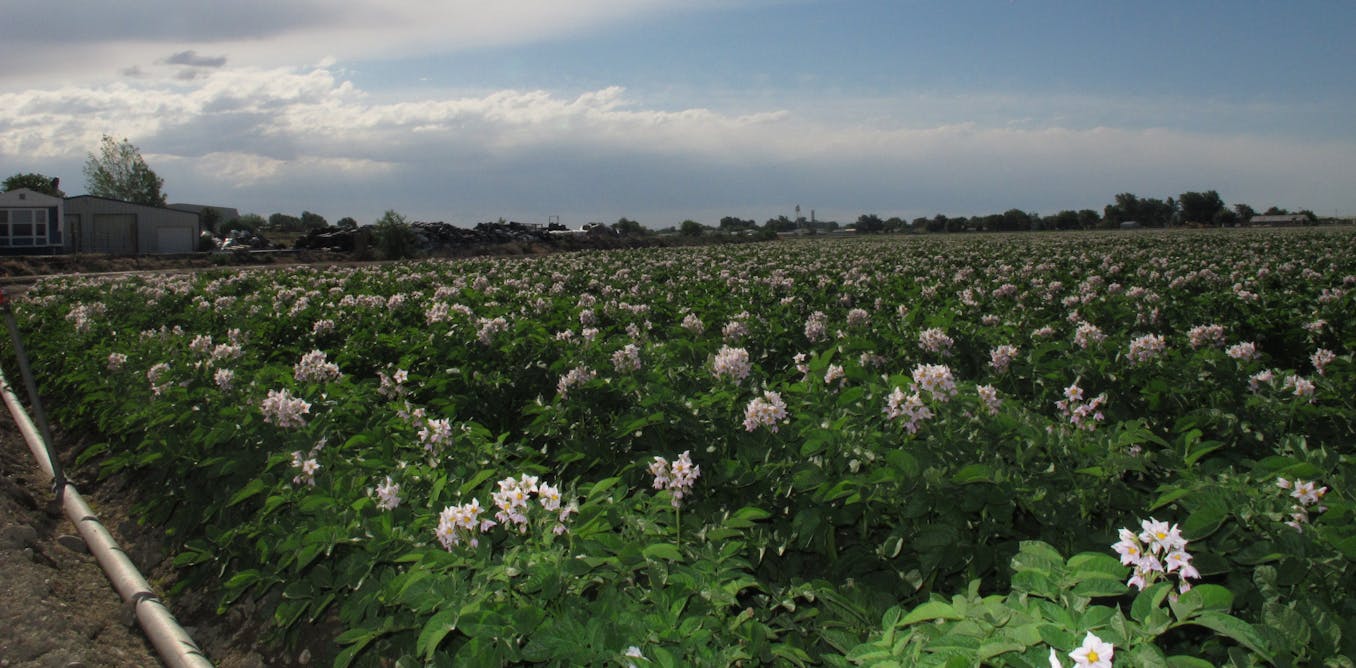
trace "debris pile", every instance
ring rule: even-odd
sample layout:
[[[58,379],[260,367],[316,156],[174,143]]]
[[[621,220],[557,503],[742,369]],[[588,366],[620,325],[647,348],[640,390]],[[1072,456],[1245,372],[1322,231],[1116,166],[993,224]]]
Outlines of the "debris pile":
[[[409,225],[416,237],[416,246],[424,253],[434,253],[465,248],[514,243],[551,243],[555,233],[568,232],[568,228],[558,224],[546,226],[511,222],[482,222],[471,228],[464,228],[442,222],[414,222]],[[295,249],[331,250],[349,252],[355,249],[355,236],[370,233],[368,228],[344,229],[331,227],[314,230],[294,242]],[[605,225],[589,233],[613,233]]]

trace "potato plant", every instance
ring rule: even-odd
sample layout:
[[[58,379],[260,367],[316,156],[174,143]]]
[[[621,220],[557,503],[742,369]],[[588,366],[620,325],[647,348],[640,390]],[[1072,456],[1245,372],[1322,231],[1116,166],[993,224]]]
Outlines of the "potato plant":
[[[266,602],[283,641],[325,635],[336,665],[1052,665],[1097,665],[1092,656],[1129,665],[1349,665],[1356,652],[1356,533],[1352,516],[1356,238],[1350,231],[1223,231],[858,239],[375,265],[41,281],[16,308],[53,419],[94,441],[80,464],[136,480],[142,521],[164,529],[185,587],[212,587],[225,607],[244,596]]]

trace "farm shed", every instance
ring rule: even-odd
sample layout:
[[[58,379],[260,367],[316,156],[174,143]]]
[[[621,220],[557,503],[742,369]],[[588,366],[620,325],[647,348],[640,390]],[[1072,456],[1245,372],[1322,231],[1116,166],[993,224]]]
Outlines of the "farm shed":
[[[0,193],[0,254],[55,254],[63,252],[63,216],[64,202],[62,198],[48,195],[25,188]]]
[[[218,229],[226,223],[239,220],[240,216],[238,209],[230,207],[189,203],[170,203],[167,208],[199,214],[201,225],[210,227],[209,220],[214,222]]]
[[[165,208],[148,206],[117,200],[87,195],[66,198],[65,221],[68,232],[66,246],[68,251],[125,255],[190,253],[196,251],[200,230],[200,219],[197,213]]]
[[[1256,215],[1251,218],[1249,222],[1252,225],[1262,225],[1279,226],[1302,225],[1310,222],[1307,216],[1302,214],[1283,214],[1281,215]]]

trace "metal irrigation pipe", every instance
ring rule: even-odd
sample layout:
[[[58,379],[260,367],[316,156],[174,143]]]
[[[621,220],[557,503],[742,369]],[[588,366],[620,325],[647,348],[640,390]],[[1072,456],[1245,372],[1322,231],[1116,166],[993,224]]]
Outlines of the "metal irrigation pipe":
[[[8,293],[0,286],[0,311],[8,329],[15,352],[18,365],[42,439],[48,464],[45,470],[53,479],[53,488],[57,502],[61,502],[67,482],[60,460],[53,451],[51,432],[45,416],[26,352],[23,345]]]
[[[211,668],[212,664],[153,591],[148,583],[85,502],[73,484],[63,479],[58,495],[67,516],[75,525],[87,546],[123,600],[133,606],[136,619],[166,665],[172,668]],[[53,475],[59,464],[49,451],[51,446],[38,433],[4,375],[0,372],[0,392],[21,433],[45,474]]]

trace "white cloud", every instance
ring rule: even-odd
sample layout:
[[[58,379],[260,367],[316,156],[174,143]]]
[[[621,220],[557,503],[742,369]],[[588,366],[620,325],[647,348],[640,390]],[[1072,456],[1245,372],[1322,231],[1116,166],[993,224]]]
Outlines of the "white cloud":
[[[918,123],[901,114],[881,116],[868,123],[775,108],[736,115],[705,107],[658,109],[614,86],[568,96],[546,91],[510,90],[422,99],[376,100],[329,67],[261,68],[230,66],[189,81],[150,77],[95,86],[72,85],[12,91],[0,111],[0,172],[43,171],[76,186],[80,166],[104,133],[130,138],[162,177],[175,200],[208,201],[261,212],[310,210],[368,220],[393,207],[417,218],[469,223],[501,215],[528,217],[559,213],[606,220],[629,214],[655,226],[719,211],[763,220],[798,202],[844,221],[868,210],[888,215],[975,214],[1008,209],[1098,208],[1119,191],[1161,197],[1189,190],[1218,189],[1228,202],[1353,209],[1341,175],[1356,173],[1356,152],[1350,144],[1154,128],[1066,127],[1039,119],[1022,123]]]
[[[374,160],[338,157],[306,156],[291,160],[282,160],[256,154],[224,151],[210,153],[194,158],[185,158],[178,156],[144,155],[149,164],[159,165],[167,171],[184,172],[196,180],[216,182],[221,187],[237,190],[254,186],[267,181],[290,180],[294,174],[310,179],[370,179],[389,173],[395,169],[395,165]]]

